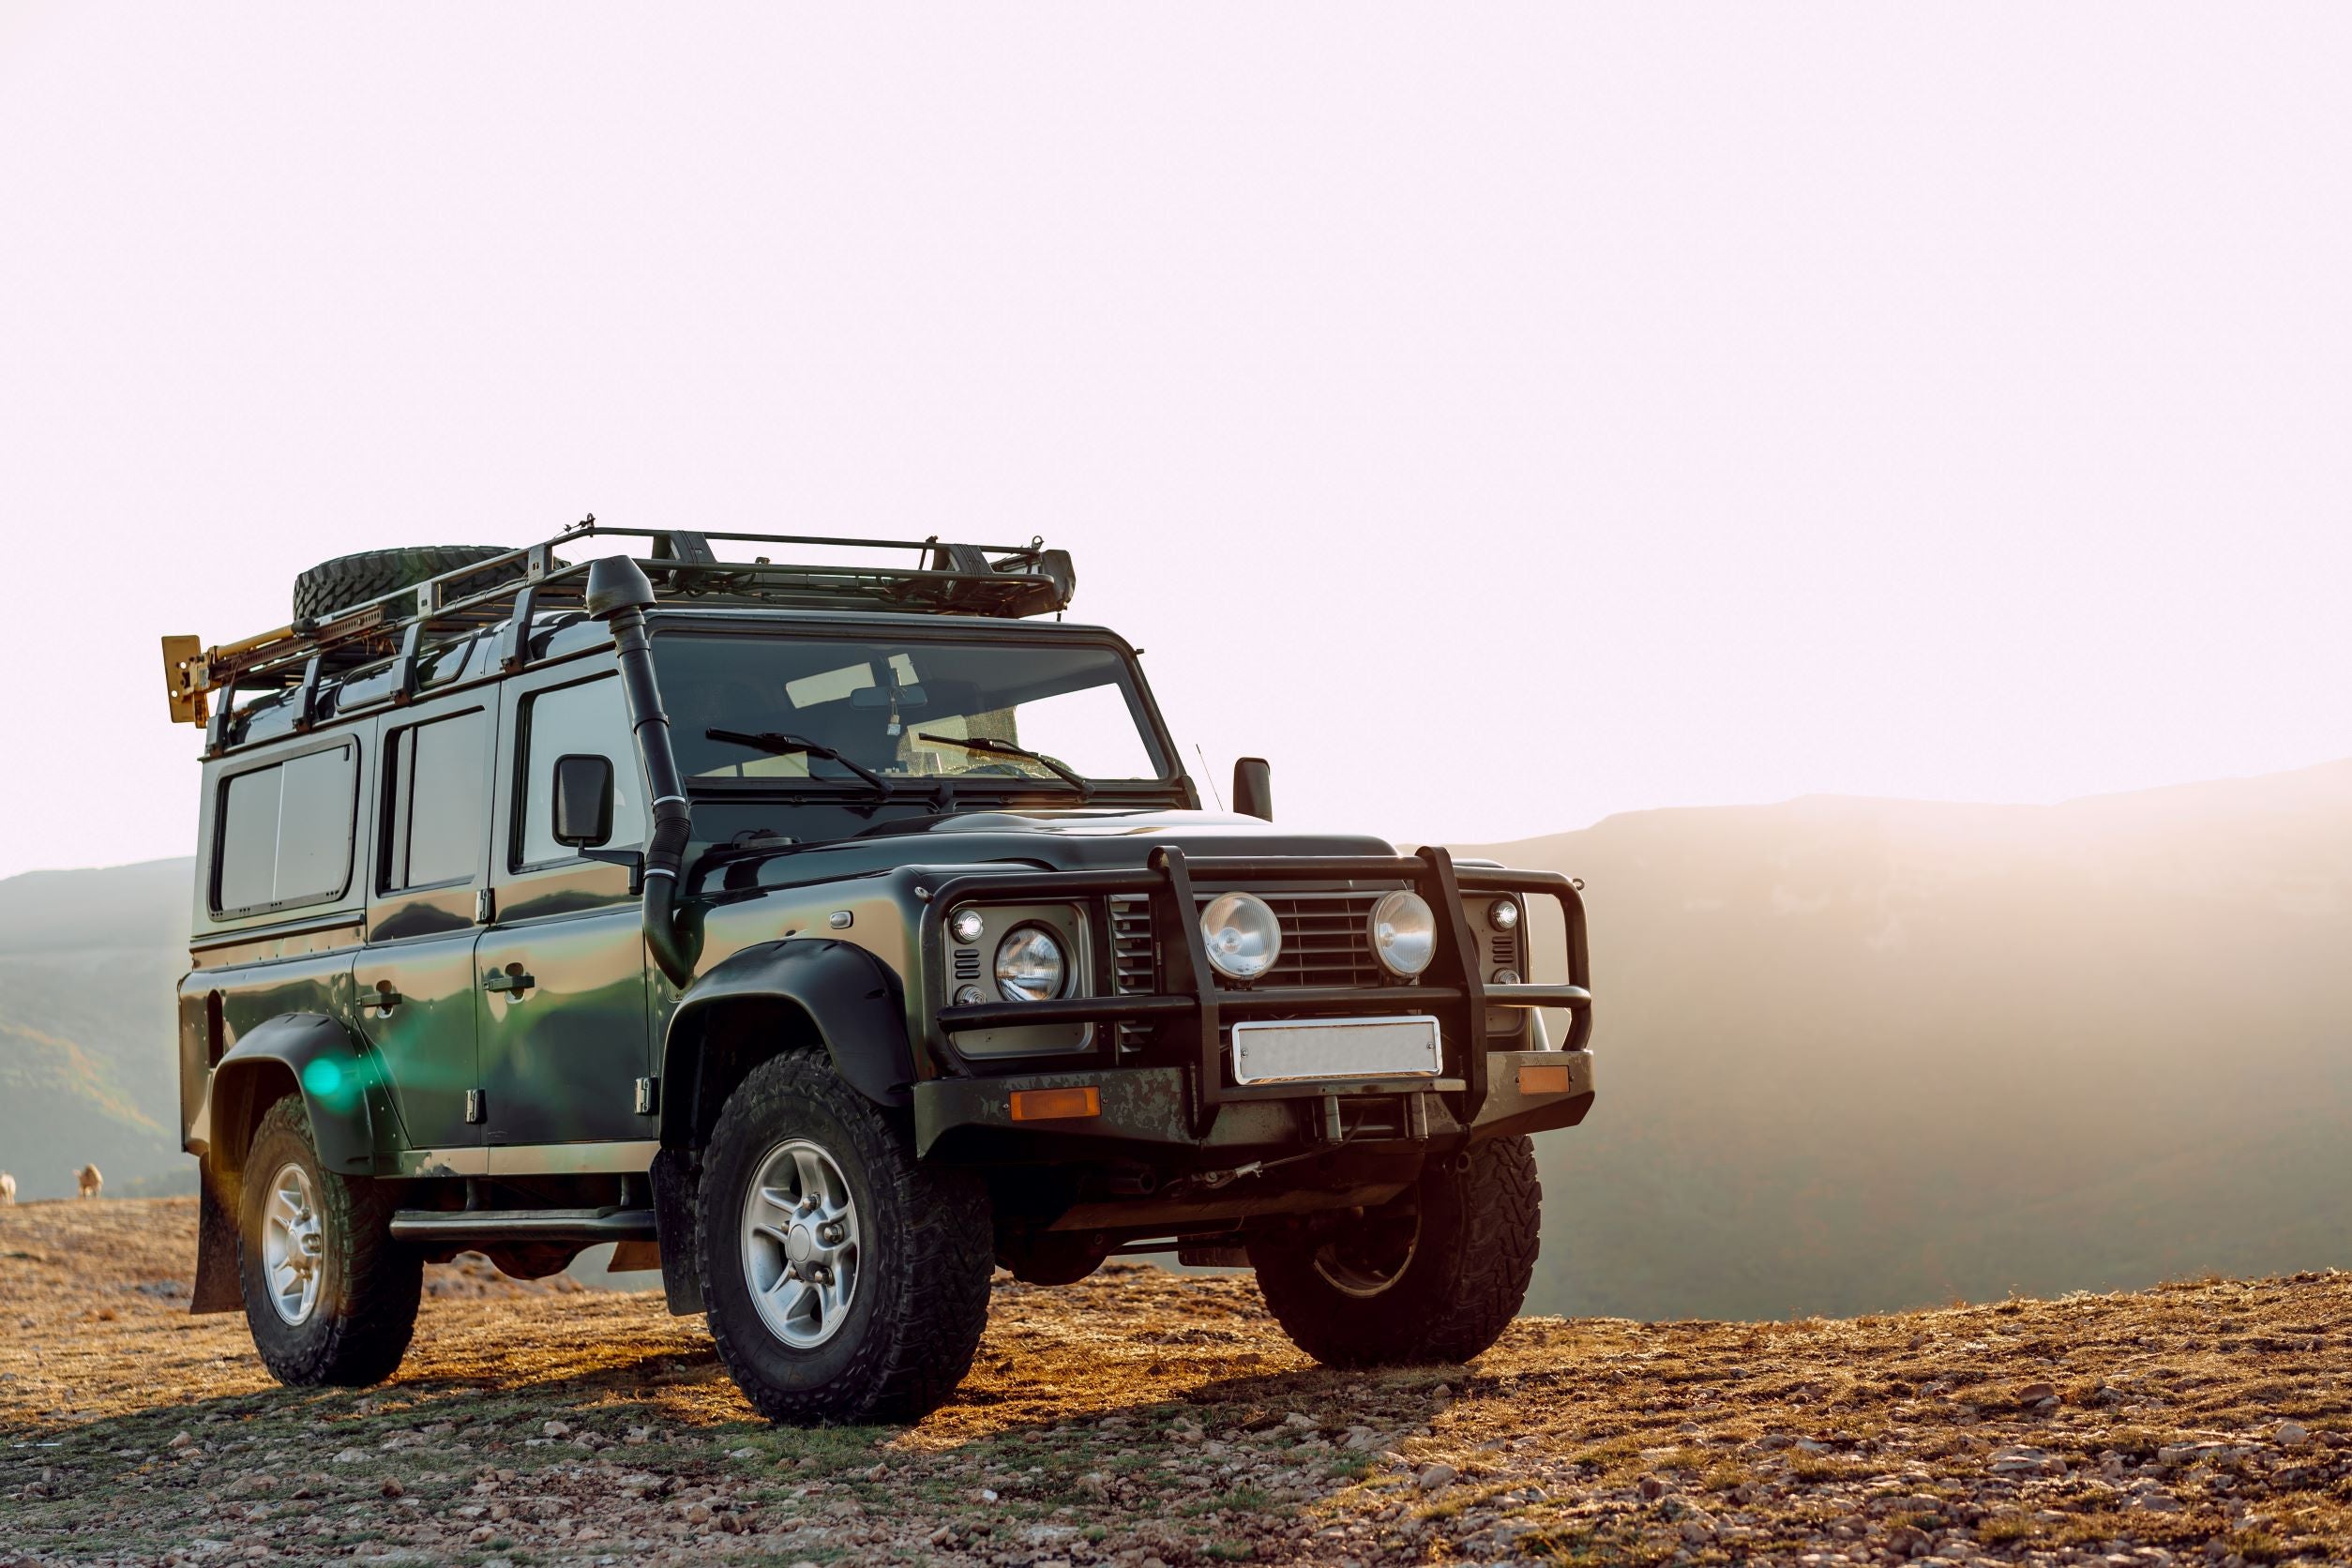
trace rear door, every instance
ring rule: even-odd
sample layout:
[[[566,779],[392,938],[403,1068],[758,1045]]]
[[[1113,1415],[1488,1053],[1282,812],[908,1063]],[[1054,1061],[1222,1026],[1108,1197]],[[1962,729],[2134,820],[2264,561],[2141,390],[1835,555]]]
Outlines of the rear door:
[[[576,1164],[549,1146],[647,1143],[655,1138],[645,951],[627,869],[587,858],[552,839],[550,785],[557,758],[579,753],[611,758],[616,784],[611,849],[641,849],[647,825],[646,797],[617,676],[608,654],[509,681],[503,698],[507,762],[502,767],[493,881],[497,917],[475,951],[491,1172],[501,1174],[572,1168]],[[583,1168],[613,1168],[595,1159]]]
[[[476,692],[411,708],[380,720],[379,818],[368,913],[368,944],[355,958],[354,1008],[357,1023],[382,1054],[404,1132],[412,1148],[457,1156],[441,1162],[453,1169],[475,1169],[484,1128],[468,1118],[470,1092],[479,1088],[475,969],[477,900],[488,884],[490,831],[497,716],[494,693]]]

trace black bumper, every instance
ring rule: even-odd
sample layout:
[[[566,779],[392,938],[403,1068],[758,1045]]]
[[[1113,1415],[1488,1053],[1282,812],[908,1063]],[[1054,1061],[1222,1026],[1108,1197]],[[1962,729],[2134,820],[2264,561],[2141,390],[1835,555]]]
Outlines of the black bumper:
[[[913,1105],[918,1154],[993,1158],[1022,1154],[1038,1159],[1181,1149],[1239,1157],[1262,1151],[1355,1141],[1360,1135],[1355,1114],[1377,1104],[1394,1133],[1380,1141],[1425,1143],[1433,1148],[1576,1125],[1594,1101],[1592,1057],[1587,1049],[1489,1052],[1486,1095],[1468,1123],[1455,1115],[1457,1081],[1398,1078],[1285,1084],[1277,1094],[1218,1103],[1201,1133],[1185,1068],[1148,1066],[931,1080],[914,1085]],[[1015,1091],[1086,1087],[1099,1092],[1100,1115],[1065,1122],[1015,1121],[1011,1108]]]

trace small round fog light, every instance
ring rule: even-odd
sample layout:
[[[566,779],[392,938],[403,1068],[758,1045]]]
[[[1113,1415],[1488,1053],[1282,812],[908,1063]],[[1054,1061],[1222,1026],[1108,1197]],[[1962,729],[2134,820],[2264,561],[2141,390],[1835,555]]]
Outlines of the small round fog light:
[[[1508,932],[1516,928],[1521,917],[1521,910],[1516,901],[1506,897],[1498,900],[1489,906],[1487,912],[1488,923],[1496,931]]]
[[[966,984],[958,988],[954,994],[954,1004],[961,1006],[978,1005],[986,1001],[985,994],[977,985]]]
[[[1515,986],[1522,983],[1520,973],[1508,968],[1496,971],[1490,978],[1489,983],[1496,986]]]
[[[949,921],[949,933],[956,942],[962,945],[975,944],[985,933],[985,920],[977,910],[966,909],[956,912]]]

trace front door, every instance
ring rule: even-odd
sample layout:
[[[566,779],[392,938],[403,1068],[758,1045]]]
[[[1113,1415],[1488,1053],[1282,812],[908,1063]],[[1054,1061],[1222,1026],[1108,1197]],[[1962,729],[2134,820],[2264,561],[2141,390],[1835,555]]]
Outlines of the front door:
[[[479,1149],[483,1128],[469,1119],[469,1093],[479,1086],[475,966],[476,900],[486,885],[496,715],[488,697],[476,694],[411,710],[382,720],[375,863],[370,871],[367,945],[355,957],[354,1007],[360,1026],[382,1056],[405,1138],[412,1150],[449,1153]],[[441,1163],[459,1170],[470,1163],[461,1157]]]
[[[493,851],[495,918],[474,951],[491,1173],[565,1168],[547,1145],[646,1143],[657,1137],[646,997],[647,959],[627,869],[587,858],[553,840],[550,786],[556,761],[565,755],[597,754],[613,760],[616,794],[610,848],[640,848],[646,829],[646,798],[618,683],[608,653],[509,683],[503,699],[510,763],[502,769],[499,842]]]

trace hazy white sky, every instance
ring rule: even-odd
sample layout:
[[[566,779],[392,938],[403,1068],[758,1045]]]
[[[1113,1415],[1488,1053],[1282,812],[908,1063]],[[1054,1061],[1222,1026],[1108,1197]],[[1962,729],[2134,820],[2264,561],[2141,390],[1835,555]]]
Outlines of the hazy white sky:
[[[10,682],[0,793],[0,872],[181,853],[193,839],[196,733],[165,722],[156,636],[236,637],[283,621],[292,573],[326,554],[404,542],[524,542],[592,510],[611,521],[1053,541],[1078,553],[1081,614],[1128,632],[1186,745],[1273,756],[1283,820],[1477,841],[1578,826],[1617,809],[1838,792],[2025,801],[2297,765],[2351,752],[2352,413],[2352,11],[2320,7],[1580,7],[134,8],[0,1],[0,662]]]

